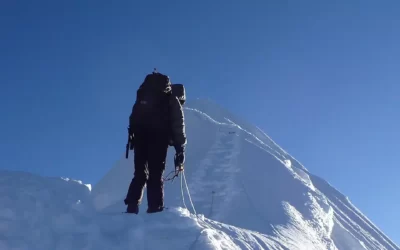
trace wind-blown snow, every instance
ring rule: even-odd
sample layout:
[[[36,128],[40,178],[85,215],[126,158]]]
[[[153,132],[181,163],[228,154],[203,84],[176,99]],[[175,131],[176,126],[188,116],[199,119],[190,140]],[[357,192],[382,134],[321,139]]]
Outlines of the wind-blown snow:
[[[191,208],[185,185],[178,180],[173,183],[166,183],[166,205],[170,208],[161,213],[148,215],[144,212],[147,206],[145,197],[139,215],[121,214],[125,209],[123,201],[133,174],[133,151],[129,158],[121,157],[100,182],[93,186],[65,178],[48,178],[20,172],[0,171],[0,249],[61,249],[239,249],[400,249],[351,203],[349,199],[321,178],[313,175],[298,161],[287,153],[260,129],[243,121],[209,101],[196,100],[188,103],[185,112],[188,141],[185,175],[189,189],[197,214]],[[172,170],[174,149],[168,152],[167,173]],[[182,188],[184,192],[184,204],[182,197]]]

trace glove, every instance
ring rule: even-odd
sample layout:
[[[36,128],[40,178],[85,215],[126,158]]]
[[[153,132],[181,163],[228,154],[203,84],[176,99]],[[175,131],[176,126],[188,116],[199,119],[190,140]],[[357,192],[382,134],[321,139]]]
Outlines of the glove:
[[[175,169],[180,171],[183,170],[183,166],[185,162],[185,145],[175,145],[175,150],[176,152],[174,160],[175,165]]]
[[[184,166],[185,160],[185,156],[184,152],[179,152],[181,153],[176,153],[174,158],[175,168],[176,171],[182,171]]]
[[[183,145],[175,145],[175,150],[176,152],[174,160],[175,165],[175,169],[178,171],[182,171],[183,170],[183,166],[185,162],[185,146]]]

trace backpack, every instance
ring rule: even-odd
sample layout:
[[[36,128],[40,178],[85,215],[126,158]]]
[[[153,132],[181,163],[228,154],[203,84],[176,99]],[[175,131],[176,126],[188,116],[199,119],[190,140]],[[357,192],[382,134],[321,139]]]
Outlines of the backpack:
[[[135,104],[133,105],[132,112],[130,116],[130,128],[132,133],[139,133],[144,130],[164,131],[168,131],[169,115],[169,99],[172,93],[171,84],[169,77],[163,74],[154,71],[152,74],[148,74],[137,91]]]

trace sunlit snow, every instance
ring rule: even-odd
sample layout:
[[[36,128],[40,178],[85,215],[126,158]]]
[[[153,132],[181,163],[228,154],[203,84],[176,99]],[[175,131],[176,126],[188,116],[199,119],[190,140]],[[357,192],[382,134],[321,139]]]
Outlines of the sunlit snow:
[[[94,249],[98,250],[125,249],[304,249],[400,249],[350,202],[348,198],[322,179],[312,174],[300,163],[257,127],[243,121],[210,101],[196,100],[187,103],[185,114],[188,142],[185,172],[188,191],[182,177],[165,185],[166,211],[156,214],[146,214],[147,202],[145,197],[139,215],[122,214],[126,206],[122,203],[133,174],[133,151],[127,160],[122,149],[120,158],[103,178],[93,186],[67,178],[49,178],[21,172],[0,171],[0,250],[23,249],[35,250]],[[172,170],[174,149],[169,148],[167,173]],[[195,209],[191,206],[190,197]]]

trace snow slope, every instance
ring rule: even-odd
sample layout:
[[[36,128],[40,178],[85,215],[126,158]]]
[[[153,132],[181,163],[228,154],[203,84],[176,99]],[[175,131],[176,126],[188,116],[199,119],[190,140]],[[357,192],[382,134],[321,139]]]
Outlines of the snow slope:
[[[145,197],[139,216],[120,214],[125,208],[123,201],[133,174],[133,151],[129,159],[121,158],[92,190],[81,182],[59,178],[47,178],[24,173],[6,171],[0,172],[0,249],[193,249],[387,249],[400,249],[387,237],[342,194],[321,178],[313,175],[299,162],[282,149],[260,129],[243,121],[210,101],[195,100],[186,104],[185,113],[188,137],[187,157],[185,175],[195,210],[192,207],[184,182],[166,183],[166,203],[169,208],[164,213],[148,215],[143,212],[147,207]],[[174,149],[170,148],[166,173],[172,170]]]

